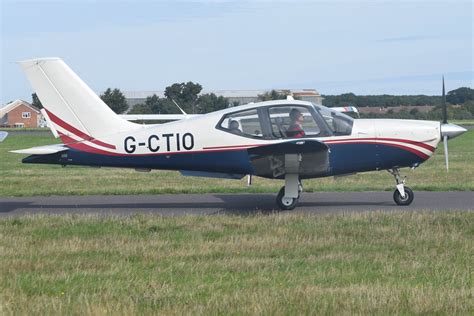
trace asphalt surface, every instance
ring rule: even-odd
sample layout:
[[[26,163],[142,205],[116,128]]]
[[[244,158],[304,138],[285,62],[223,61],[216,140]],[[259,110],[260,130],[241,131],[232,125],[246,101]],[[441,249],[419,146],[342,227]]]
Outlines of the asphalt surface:
[[[143,195],[117,196],[68,196],[5,198],[0,198],[0,217],[42,213],[53,214],[91,214],[124,216],[138,213],[149,214],[157,214],[167,216],[176,216],[188,214],[204,215],[223,214],[238,214],[243,215],[278,212],[275,202],[275,194],[179,194],[175,195],[163,195],[147,196]],[[380,211],[454,211],[458,210],[467,211],[474,211],[474,192],[429,192],[417,191],[415,195],[415,201],[409,206],[402,207],[395,204],[392,197],[393,192],[331,192],[303,193],[297,207],[293,212],[315,213]]]

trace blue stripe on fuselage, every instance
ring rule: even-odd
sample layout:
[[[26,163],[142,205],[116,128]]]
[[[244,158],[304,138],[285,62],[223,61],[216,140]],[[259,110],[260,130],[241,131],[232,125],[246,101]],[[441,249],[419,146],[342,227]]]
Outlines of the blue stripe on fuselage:
[[[214,151],[194,153],[190,152],[168,155],[128,155],[112,156],[85,152],[70,148],[67,153],[67,158],[61,159],[56,163],[68,165],[76,165],[155,169],[178,170],[186,170],[243,174],[255,174],[255,170],[250,161],[247,150]],[[393,168],[394,166],[405,167],[420,163],[424,160],[415,154],[403,149],[379,144],[345,143],[347,144],[328,144],[331,152],[329,156],[330,169],[326,176]],[[46,156],[36,156],[37,161],[30,161],[34,163],[40,163]]]
[[[255,172],[249,160],[247,150],[229,151],[207,152],[194,153],[190,152],[167,155],[162,154],[158,155],[129,155],[113,156],[83,152],[73,149],[68,150],[67,164],[76,165],[81,165],[115,167],[138,168],[160,169],[171,170],[186,170],[243,174],[252,174]]]
[[[328,144],[331,151],[330,157],[331,175],[345,174],[349,173],[388,169],[395,167],[406,167],[421,163],[424,161],[421,157],[407,150],[400,148],[379,144],[363,144],[359,143],[349,144]]]

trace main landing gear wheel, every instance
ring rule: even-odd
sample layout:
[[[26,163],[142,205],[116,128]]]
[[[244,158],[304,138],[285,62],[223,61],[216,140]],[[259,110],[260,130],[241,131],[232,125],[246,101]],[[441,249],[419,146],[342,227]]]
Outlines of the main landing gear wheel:
[[[408,187],[404,187],[404,191],[405,195],[406,196],[402,197],[401,194],[398,189],[394,191],[393,197],[396,204],[402,206],[406,206],[411,204],[414,198],[414,194],[412,190]]]
[[[280,209],[285,210],[293,210],[296,206],[298,202],[298,198],[289,198],[284,196],[285,194],[285,187],[283,186],[280,190],[277,196],[276,201]]]

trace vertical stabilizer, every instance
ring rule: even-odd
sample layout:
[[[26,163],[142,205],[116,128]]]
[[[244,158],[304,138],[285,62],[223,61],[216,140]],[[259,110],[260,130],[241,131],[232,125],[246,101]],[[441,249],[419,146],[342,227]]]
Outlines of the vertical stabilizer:
[[[43,58],[23,61],[19,62],[22,68],[45,109],[47,113],[49,121],[54,124],[53,128],[62,134],[69,136],[74,136],[76,140],[84,139],[86,140],[101,137],[105,137],[121,132],[132,130],[140,126],[122,119],[109,108],[92,89],[90,89],[60,58]]]

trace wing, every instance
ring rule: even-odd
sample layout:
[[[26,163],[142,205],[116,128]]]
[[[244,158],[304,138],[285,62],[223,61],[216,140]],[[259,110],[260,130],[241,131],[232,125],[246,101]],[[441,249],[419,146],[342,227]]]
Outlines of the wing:
[[[330,152],[328,146],[321,142],[314,140],[295,140],[247,149],[256,175],[268,178],[283,178],[286,173],[298,174],[300,178],[305,178],[323,176],[329,174],[329,156]]]
[[[122,118],[129,121],[173,121],[187,119],[199,116],[199,114],[121,114],[123,115],[118,115]]]

